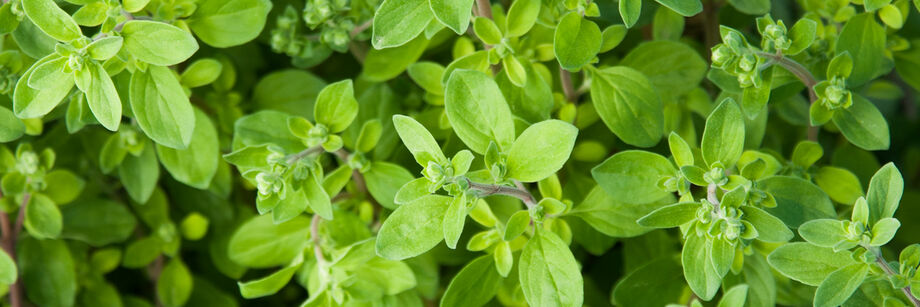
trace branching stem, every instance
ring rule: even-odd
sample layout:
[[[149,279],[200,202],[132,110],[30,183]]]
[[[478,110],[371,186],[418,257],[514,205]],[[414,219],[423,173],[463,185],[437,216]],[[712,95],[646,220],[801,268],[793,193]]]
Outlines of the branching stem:
[[[807,88],[809,97],[809,105],[814,104],[817,100],[817,96],[814,87],[818,82],[806,67],[792,59],[784,56],[780,53],[757,52],[758,56],[764,57],[769,59],[775,63],[781,66],[797,77]],[[812,141],[817,141],[818,127],[812,126],[809,125],[808,134],[808,139]]]
[[[876,263],[884,272],[890,276],[894,276],[898,275],[890,266],[883,256],[879,248],[867,248],[871,251],[876,255]],[[920,299],[916,298],[912,293],[909,285],[906,287],[900,289],[911,302],[915,307],[920,307]]]
[[[467,182],[470,189],[478,191],[480,196],[497,195],[495,194],[511,196],[520,199],[529,209],[536,205],[535,197],[519,182],[515,181],[516,187],[512,187],[500,185],[477,183],[472,181],[468,178],[464,178]]]
[[[324,149],[319,145],[318,145],[306,149],[296,154],[292,155],[288,157],[287,162],[289,165],[294,163],[303,158],[312,154],[319,153],[323,151]]]

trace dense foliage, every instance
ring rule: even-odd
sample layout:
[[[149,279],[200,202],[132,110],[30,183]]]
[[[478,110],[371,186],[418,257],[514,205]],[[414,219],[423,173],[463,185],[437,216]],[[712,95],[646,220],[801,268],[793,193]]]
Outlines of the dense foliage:
[[[539,306],[803,306],[920,306],[920,228],[913,222],[920,218],[920,0],[899,0],[119,0],[0,0],[0,288],[4,306],[479,306],[484,305]]]

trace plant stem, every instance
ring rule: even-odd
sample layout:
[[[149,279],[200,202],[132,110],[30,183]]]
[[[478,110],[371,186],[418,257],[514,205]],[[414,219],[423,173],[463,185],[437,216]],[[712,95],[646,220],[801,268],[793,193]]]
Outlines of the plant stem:
[[[577,102],[578,96],[577,92],[575,91],[571,77],[571,73],[560,66],[559,68],[560,80],[561,85],[562,83],[563,92],[565,96],[567,101],[574,103]]]
[[[481,16],[489,19],[493,19],[490,2],[489,0],[476,0],[478,14]]]
[[[372,18],[355,27],[350,33],[350,37],[354,38],[356,36],[373,25],[373,18]]]
[[[480,192],[479,196],[484,196],[495,195],[495,194],[511,196],[520,199],[529,209],[536,205],[535,199],[531,193],[527,191],[520,182],[516,181],[515,182],[516,187],[512,187],[500,185],[477,183],[472,181],[468,178],[464,178],[467,182],[470,189]]]
[[[707,187],[707,199],[713,206],[713,210],[717,215],[721,215],[720,204],[717,193],[718,187],[716,184],[709,184]]]
[[[0,211],[0,231],[2,231],[2,238],[0,242],[4,251],[10,256],[14,263],[17,263],[14,238],[12,232],[8,214],[4,211]],[[12,307],[22,307],[22,291],[17,277],[16,281],[10,287],[10,303]],[[0,199],[4,198],[3,197],[2,191],[0,191]]]
[[[817,100],[817,96],[814,90],[815,85],[818,83],[814,76],[810,73],[806,67],[792,59],[784,56],[780,53],[757,52],[757,55],[770,59],[784,68],[797,77],[807,88],[809,97],[809,105],[814,104]],[[809,125],[808,132],[808,139],[812,141],[817,141],[818,127]]]
[[[313,243],[313,252],[318,264],[322,266],[326,264],[326,260],[323,253],[322,249],[320,245],[319,231],[318,227],[322,219],[318,214],[314,214],[311,220],[310,231],[311,239]]]
[[[865,247],[876,255],[876,264],[880,267],[890,276],[895,276],[897,275],[884,258],[879,248],[873,248]],[[920,307],[920,299],[914,297],[910,289],[909,285],[906,287],[900,289],[911,302],[915,307]]]
[[[306,149],[296,154],[292,155],[288,157],[287,162],[288,164],[292,164],[305,157],[311,154],[322,152],[324,149],[319,145],[318,145]]]
[[[23,197],[23,199],[18,212],[14,228],[10,231],[7,213],[3,213],[1,217],[2,221],[3,239],[6,250],[14,263],[18,263],[15,248],[22,230],[25,217],[25,212],[30,201],[31,197],[31,193],[26,192]],[[22,293],[22,285],[19,278],[10,286],[10,301],[12,307],[18,307],[23,306]],[[27,185],[30,180],[27,179]]]

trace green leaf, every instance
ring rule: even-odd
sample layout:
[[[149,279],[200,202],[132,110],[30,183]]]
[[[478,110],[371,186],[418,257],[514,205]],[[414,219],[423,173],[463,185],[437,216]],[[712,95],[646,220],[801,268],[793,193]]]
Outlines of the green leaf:
[[[186,68],[182,73],[180,77],[180,81],[182,84],[191,88],[203,86],[216,81],[220,77],[223,67],[220,61],[209,58],[203,58],[195,61]]]
[[[420,178],[414,179],[401,186],[395,196],[394,203],[400,205],[406,204],[430,193],[428,189],[430,182],[429,178]]]
[[[621,0],[618,7],[619,13],[625,25],[630,28],[635,25],[638,20],[640,16],[642,5],[642,0]]]
[[[68,13],[63,10],[52,0],[24,0],[21,2],[22,8],[31,21],[46,34],[59,41],[68,42],[83,37],[83,35],[78,25]]]
[[[818,169],[813,175],[813,180],[833,201],[844,204],[853,204],[858,198],[863,196],[863,189],[859,179],[853,173],[846,169],[830,166],[826,166]]]
[[[747,299],[749,286],[741,284],[733,287],[724,293],[717,306],[720,307],[725,307],[740,306],[744,305]]]
[[[667,228],[678,227],[696,219],[698,210],[700,209],[700,204],[693,202],[684,202],[661,207],[636,221],[641,226],[657,228]]]
[[[716,237],[711,240],[711,245],[709,261],[715,270],[716,274],[720,277],[725,276],[732,267],[736,253],[736,248],[733,243],[721,238]]]
[[[133,234],[138,221],[131,212],[124,204],[102,199],[83,199],[62,207],[63,225],[61,237],[85,242],[93,246],[103,246],[114,243],[124,242]]]
[[[239,282],[237,283],[240,290],[240,293],[243,298],[250,299],[273,295],[282,289],[290,280],[300,267],[300,262],[296,262],[296,265],[290,265],[267,276],[258,279],[245,282]]]
[[[18,277],[18,270],[16,264],[10,256],[5,250],[0,250],[0,283],[10,285],[17,281]]]
[[[680,300],[686,288],[686,284],[679,259],[668,255],[664,255],[652,260],[630,272],[613,287],[611,298],[613,304],[619,306],[663,306]]]
[[[691,233],[684,243],[681,261],[682,262],[684,275],[692,291],[703,300],[710,300],[718,291],[722,281],[721,276],[717,273],[710,260],[711,246],[710,242],[704,238]]]
[[[569,248],[555,233],[548,231],[537,231],[535,235],[527,242],[520,256],[519,269],[519,278],[524,296],[530,306],[581,306],[583,302],[584,285],[578,264]]]
[[[668,139],[669,147],[673,158],[677,165],[681,166],[694,165],[694,156],[690,146],[686,141],[675,132],[670,132]]]
[[[644,204],[631,204],[623,201],[618,197],[614,197],[598,186],[594,186],[581,203],[567,213],[579,217],[599,232],[612,237],[634,237],[645,233],[653,229],[638,224],[637,220],[664,205],[673,204],[673,198],[665,197],[657,201]]]
[[[301,140],[289,132],[288,125],[289,114],[276,111],[261,111],[238,118],[234,124],[234,129],[232,145],[232,150],[238,150],[244,147],[257,145],[270,144],[282,148],[285,152],[294,153],[306,149]]]
[[[270,109],[285,112],[291,115],[296,115],[312,120],[315,101],[320,91],[326,86],[326,82],[315,75],[304,70],[286,69],[264,75],[255,86],[252,95],[253,102],[257,110]]]
[[[847,239],[848,230],[844,228],[843,222],[835,219],[814,219],[800,225],[798,230],[801,237],[813,245],[830,248],[836,246],[839,242]]]
[[[159,237],[145,237],[132,242],[126,247],[124,255],[122,259],[122,266],[129,268],[141,268],[153,262],[157,257],[161,255],[163,243]]]
[[[904,181],[897,167],[892,163],[888,163],[876,172],[873,176],[869,185],[867,200],[869,204],[869,220],[871,225],[884,218],[892,217],[897,209],[899,205],[904,188]]]
[[[529,32],[534,25],[541,10],[541,1],[535,0],[522,0],[518,1],[514,1],[509,8],[506,20],[506,35],[509,37],[519,37]]]
[[[700,0],[655,0],[660,4],[678,13],[683,16],[688,17],[694,16],[699,13],[703,10],[703,6]]]
[[[202,0],[197,2],[197,7],[189,20],[189,27],[203,42],[214,47],[223,48],[240,45],[256,38],[263,29],[268,15],[272,7],[272,2],[268,0]]]
[[[379,231],[376,246],[377,254],[382,257],[393,260],[400,260],[417,256],[435,247],[443,238],[442,221],[451,201],[451,197],[436,195],[426,195],[396,209],[384,222]]]
[[[891,28],[898,29],[902,28],[904,24],[906,19],[904,15],[901,11],[896,4],[889,4],[884,6],[879,10],[878,15],[884,24]],[[908,7],[905,3],[904,8]],[[907,13],[907,10],[903,11]]]
[[[124,38],[124,48],[139,60],[153,65],[164,66],[175,65],[189,59],[198,49],[198,43],[190,33],[178,27],[166,23],[146,20],[132,20],[125,23],[121,33]]]
[[[656,9],[652,24],[652,38],[655,40],[679,40],[683,33],[685,24],[685,18],[672,10],[662,6]]]
[[[508,151],[507,166],[508,176],[523,182],[537,182],[552,175],[561,168],[569,158],[579,130],[570,124],[559,120],[548,120],[532,125],[524,130]]]
[[[769,13],[771,8],[771,0],[729,0],[728,2],[736,9],[741,12],[748,15],[763,15]]]
[[[833,114],[832,121],[840,130],[843,135],[854,145],[863,149],[870,150],[883,150],[888,149],[890,144],[889,129],[887,122],[884,117],[873,103],[857,94],[853,94],[853,104],[848,108],[836,110]]]
[[[40,306],[62,307],[73,306],[78,288],[75,264],[67,245],[64,240],[42,240],[31,237],[22,237],[16,247],[18,264],[21,276],[21,283],[30,302]]]
[[[473,0],[430,0],[429,3],[431,12],[438,21],[452,30],[458,35],[462,35],[466,32],[470,22]]]
[[[783,245],[773,251],[767,258],[771,266],[785,276],[808,285],[817,286],[830,274],[834,271],[842,267],[850,265],[855,263],[848,251],[842,251],[836,252],[831,248],[817,246],[802,242],[796,242]]]
[[[160,66],[149,66],[146,72],[142,71],[135,71],[132,75],[130,85],[130,101],[134,116],[140,128],[154,141],[163,146],[178,149],[184,149],[189,146],[196,124],[195,112],[179,81],[170,69]]]
[[[23,18],[19,23],[18,27],[12,32],[12,36],[23,53],[33,58],[41,58],[53,53],[55,46],[58,42],[57,40],[47,35],[40,29],[28,18]]]
[[[475,259],[464,266],[456,276],[452,279],[440,301],[440,306],[450,307],[457,306],[480,306],[485,304],[494,297],[497,292],[501,281],[501,277],[496,270],[491,256],[487,255]]]
[[[886,49],[886,38],[885,29],[875,21],[874,15],[870,13],[862,13],[849,19],[840,31],[835,45],[837,53],[849,52],[854,61],[853,73],[847,79],[847,87],[857,87],[866,83],[880,74],[880,67],[883,67],[886,60],[883,56]]]
[[[414,39],[400,46],[386,49],[372,49],[368,51],[363,67],[362,75],[370,81],[381,82],[389,80],[398,76],[411,64],[415,63],[420,57],[427,47],[429,42],[424,36],[420,35]]]
[[[604,29],[602,33],[602,44],[599,52],[604,53],[613,49],[619,45],[623,40],[628,32],[628,29],[623,25],[613,25]]]
[[[591,70],[592,82],[591,98],[599,116],[611,131],[627,144],[642,147],[651,147],[658,143],[662,136],[664,127],[664,116],[662,110],[662,104],[656,91],[643,74],[631,68],[623,66],[618,66],[597,70]]]
[[[527,81],[521,86],[515,85],[510,79],[508,73],[500,73],[496,78],[496,82],[507,100],[513,114],[531,123],[549,119],[554,106],[552,91],[544,76],[537,72],[537,66],[526,61],[522,61],[515,60],[522,64],[525,74],[524,79]]]
[[[741,208],[744,213],[743,218],[752,224],[757,231],[758,235],[757,239],[766,242],[775,242],[777,243],[786,242],[792,239],[795,236],[783,222],[783,221],[776,217],[759,208],[751,206],[745,206]]]
[[[74,86],[74,82],[72,78],[67,82],[56,83],[54,87],[40,90],[29,87],[28,82],[36,69],[41,64],[47,63],[57,57],[56,55],[50,55],[39,60],[23,73],[16,85],[13,94],[13,111],[16,116],[20,118],[36,118],[44,116],[53,110],[70,92]]]
[[[631,67],[646,76],[654,88],[658,91],[660,96],[665,97],[671,96],[675,97],[686,94],[697,88],[705,76],[709,66],[696,50],[684,43],[669,40],[665,41],[656,41],[644,43],[632,49],[622,60],[619,65]]]
[[[503,34],[493,20],[487,18],[481,17],[476,17],[474,20],[474,31],[477,37],[479,37],[484,43],[492,45],[500,44],[503,36]]]
[[[35,89],[53,89],[57,84],[64,83],[73,82],[73,73],[68,73],[64,71],[67,64],[67,58],[63,57],[57,57],[55,58],[36,66],[34,71],[30,76],[28,80],[28,85]]]
[[[503,70],[508,78],[509,81],[516,86],[521,87],[525,86],[527,79],[527,74],[525,69],[519,60],[514,56],[510,54],[502,58],[502,63],[504,70]]]
[[[890,0],[865,0],[863,3],[866,11],[868,12],[872,12],[877,10],[887,5],[893,1]]]
[[[387,162],[378,161],[372,162],[369,170],[363,174],[365,179],[368,190],[377,202],[381,204],[384,208],[393,209],[397,208],[395,201],[396,196],[400,188],[414,179],[411,173],[400,165]]]
[[[92,59],[100,61],[105,61],[115,56],[122,48],[124,39],[118,36],[114,36],[110,37],[105,37],[94,41],[86,47],[89,54]]]
[[[140,155],[136,157],[132,155],[126,155],[123,161],[118,167],[118,176],[126,191],[132,200],[138,203],[146,203],[151,196],[158,182],[160,174],[160,170],[154,145],[148,142],[144,145],[144,149]]]
[[[511,215],[511,216],[506,223],[504,231],[502,238],[505,241],[511,241],[518,237],[526,231],[530,225],[531,219],[528,211],[524,210],[520,210]]]
[[[714,162],[720,162],[726,167],[732,167],[739,159],[743,149],[745,138],[745,129],[744,122],[741,111],[737,104],[731,99],[727,99],[722,101],[712,112],[707,119],[702,139],[701,146],[702,156],[707,165],[711,166]]]
[[[230,259],[243,266],[255,268],[266,268],[287,264],[302,252],[309,243],[310,220],[302,215],[297,216],[286,222],[278,224],[274,224],[270,215],[264,215],[255,217],[242,224],[234,233],[229,241],[228,252]]]
[[[83,67],[88,70],[92,80],[88,84],[88,88],[80,88],[84,93],[90,109],[98,121],[107,129],[111,131],[117,131],[121,121],[122,111],[122,102],[112,80],[102,65],[96,61],[89,65]],[[78,88],[81,82],[77,82]]]
[[[658,187],[658,182],[662,177],[675,175],[676,171],[671,162],[662,156],[657,154],[643,151],[629,150],[617,153],[592,169],[592,176],[607,193],[615,196],[625,203],[640,204],[649,203],[663,198],[669,195],[670,193]]]
[[[162,270],[157,281],[156,287],[157,293],[160,303],[167,307],[177,307],[185,305],[191,294],[193,285],[192,277],[188,269],[182,261],[178,258],[172,258],[169,262]]]
[[[179,150],[160,145],[156,146],[160,162],[172,176],[178,181],[199,189],[207,189],[215,175],[217,171],[219,155],[219,148],[217,131],[210,119],[202,111],[195,109],[195,127],[188,148]]]
[[[414,81],[427,92],[438,95],[443,96],[444,92],[444,87],[440,80],[443,76],[445,70],[444,66],[437,63],[425,61],[419,61],[408,66],[407,72],[411,79]]]
[[[802,141],[795,145],[791,158],[791,161],[796,165],[804,169],[808,169],[810,167],[823,156],[824,152],[820,144],[812,141]]]
[[[901,225],[897,219],[888,217],[878,220],[871,228],[872,236],[871,240],[869,243],[870,246],[880,246],[884,245],[890,241],[894,236]]]
[[[819,285],[815,294],[814,303],[814,307],[837,306],[843,304],[862,283],[870,268],[868,264],[860,263],[856,263],[840,268],[828,275],[826,279]]]
[[[467,215],[467,201],[465,196],[461,195],[452,199],[444,215],[442,226],[443,233],[446,245],[452,249],[456,249],[457,243],[462,233]]]
[[[62,228],[62,216],[60,211],[56,204],[48,197],[42,194],[33,193],[25,209],[25,221],[24,225],[29,234],[39,239],[56,238],[60,235]]]
[[[419,165],[427,166],[429,161],[439,164],[447,163],[447,160],[434,138],[428,130],[414,119],[404,115],[393,115],[393,124],[402,141],[412,154]]]
[[[373,24],[372,44],[375,49],[381,49],[402,46],[420,34],[434,17],[434,16],[427,0],[384,0],[375,13]]]
[[[790,30],[788,36],[792,40],[792,44],[782,53],[789,55],[796,55],[810,47],[816,38],[817,28],[817,24],[814,20],[807,18],[800,18],[793,26]]]
[[[593,60],[600,50],[602,39],[600,28],[593,22],[584,18],[576,12],[570,12],[561,18],[555,30],[553,46],[556,57],[562,67],[567,70],[576,71]]]
[[[769,193],[774,197],[777,203],[777,207],[764,209],[769,213],[781,219],[789,228],[797,228],[803,223],[810,220],[824,218],[836,218],[837,214],[831,201],[821,189],[808,181],[798,178],[786,176],[773,176],[757,182],[764,192]]]
[[[5,107],[0,106],[0,143],[10,142],[15,140],[22,136],[25,132],[25,124],[15,116],[14,113]]]
[[[508,150],[514,141],[515,135],[514,125],[510,109],[496,83],[484,73],[471,70],[456,70],[451,75],[447,83],[445,99],[445,110],[452,127],[459,138],[472,150],[477,153],[484,154],[490,143],[494,141],[498,146],[500,150]]]
[[[358,114],[358,105],[354,95],[353,85],[351,79],[347,79],[342,81],[327,85],[318,95],[314,109],[314,116],[317,122],[325,125],[329,128],[331,133],[337,133],[346,129]]]

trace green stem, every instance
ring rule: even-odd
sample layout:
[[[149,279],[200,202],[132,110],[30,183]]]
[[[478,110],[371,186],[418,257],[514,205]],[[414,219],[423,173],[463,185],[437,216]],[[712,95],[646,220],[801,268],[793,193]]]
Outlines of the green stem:
[[[530,192],[526,190],[520,182],[515,181],[516,188],[502,185],[486,184],[473,182],[468,178],[464,178],[468,184],[470,189],[479,192],[479,196],[500,195],[512,196],[521,200],[529,209],[536,205],[535,197]]]
[[[876,255],[876,264],[886,272],[890,276],[896,276],[897,274],[890,266],[883,256],[879,248],[870,248],[866,247]],[[920,307],[920,299],[916,298],[912,293],[909,286],[900,289],[911,302],[915,307]]]

